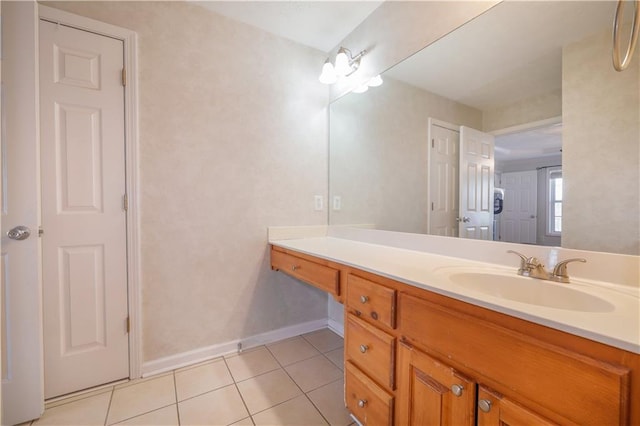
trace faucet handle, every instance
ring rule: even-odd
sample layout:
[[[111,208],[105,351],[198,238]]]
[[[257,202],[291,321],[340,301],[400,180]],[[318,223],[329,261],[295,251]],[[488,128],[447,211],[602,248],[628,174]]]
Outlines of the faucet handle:
[[[567,271],[567,264],[571,262],[576,262],[587,263],[586,259],[582,258],[570,258],[572,259],[567,259],[558,263],[554,268],[552,275],[552,280],[564,283],[569,283],[569,277]]]
[[[520,257],[521,261],[520,268],[519,266],[518,272],[519,276],[527,273],[528,269],[529,258],[526,256],[516,251],[512,250],[507,250],[507,253],[510,253],[515,254]]]

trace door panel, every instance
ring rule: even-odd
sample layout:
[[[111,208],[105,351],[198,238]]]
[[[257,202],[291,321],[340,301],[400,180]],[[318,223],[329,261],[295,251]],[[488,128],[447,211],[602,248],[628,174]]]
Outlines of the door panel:
[[[129,377],[127,317],[126,213],[123,207],[125,187],[124,94],[121,78],[123,63],[123,45],[122,41],[67,27],[40,21],[40,91],[43,252],[43,304],[45,339],[45,397],[51,397]]]
[[[459,132],[432,124],[431,131],[430,183],[430,199],[431,205],[429,233],[433,235],[452,236],[458,236],[458,227],[457,220],[459,207],[458,186],[459,174],[458,170],[459,156]]]
[[[39,274],[38,200],[37,125],[36,81],[37,21],[36,2],[2,2],[2,195],[1,199],[2,227],[2,274],[1,279],[2,305],[2,424],[16,424],[39,417],[44,410],[44,399],[42,391],[42,343],[41,290]],[[26,240],[8,239],[7,232],[18,225],[28,226],[32,233]]]
[[[536,244],[537,218],[537,171],[533,171],[502,173],[502,185],[505,190],[504,206],[501,219],[501,235],[502,241],[520,243]]]
[[[460,153],[459,204],[460,208],[459,215],[459,237],[466,238],[491,240],[493,236],[493,202],[494,180],[494,136],[461,125],[460,132]]]
[[[476,383],[457,373],[454,369],[422,352],[401,342],[399,346],[398,363],[398,396],[397,401],[398,411],[397,424],[406,425],[473,425],[475,420]]]

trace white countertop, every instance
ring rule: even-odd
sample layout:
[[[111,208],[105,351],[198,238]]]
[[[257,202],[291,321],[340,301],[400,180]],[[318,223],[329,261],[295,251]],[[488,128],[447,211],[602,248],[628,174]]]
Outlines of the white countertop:
[[[640,288],[583,279],[573,280],[569,285],[516,276],[517,265],[511,268],[500,265],[363,242],[331,237],[317,237],[270,241],[274,245],[350,266],[456,299],[606,344],[640,354]],[[519,302],[483,293],[472,288],[459,286],[447,279],[447,271],[488,271],[505,276],[511,274],[519,279],[532,280],[531,285],[539,284],[563,286],[605,300],[607,308],[597,312],[568,310]]]

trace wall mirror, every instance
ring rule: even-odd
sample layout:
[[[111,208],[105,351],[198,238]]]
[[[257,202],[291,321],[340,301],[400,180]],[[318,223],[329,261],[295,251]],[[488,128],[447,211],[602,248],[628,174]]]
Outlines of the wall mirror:
[[[573,69],[589,71],[588,59],[583,66],[573,66],[570,58],[581,55],[582,44],[604,46],[605,61],[610,64],[611,27],[616,3],[588,2],[503,2],[383,73],[384,84],[362,93],[349,93],[330,104],[329,225],[364,225],[391,231],[459,236],[457,224],[465,219],[460,211],[460,192],[469,182],[458,159],[461,144],[459,137],[461,127],[479,131],[491,137],[491,179],[478,183],[477,191],[486,194],[484,209],[491,211],[492,228],[482,238],[495,240],[576,248],[564,243],[563,213],[568,207],[589,209],[579,197],[569,198],[570,188],[563,188],[563,179],[569,171],[562,166],[571,156],[563,147],[566,119],[573,119],[580,112],[571,108],[575,83],[582,78]],[[622,126],[636,126],[625,134],[637,138],[638,122],[624,122]],[[616,186],[621,198],[638,188]],[[453,159],[448,164],[437,159],[448,155]],[[442,226],[448,219],[453,225]],[[604,251],[623,252],[614,248]]]

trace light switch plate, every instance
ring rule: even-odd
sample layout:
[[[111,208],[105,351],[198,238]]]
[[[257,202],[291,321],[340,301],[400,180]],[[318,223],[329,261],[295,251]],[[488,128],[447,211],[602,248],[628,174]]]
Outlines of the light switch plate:
[[[334,211],[338,211],[341,210],[341,197],[339,196],[334,196],[333,199],[333,209]]]
[[[314,210],[317,211],[322,211],[323,209],[323,196],[321,195],[315,195],[314,198]]]

